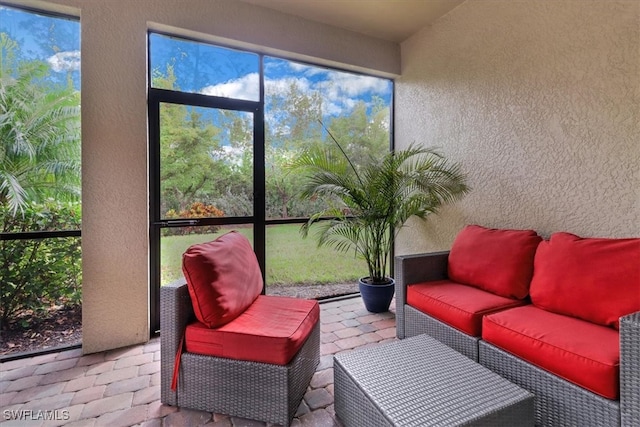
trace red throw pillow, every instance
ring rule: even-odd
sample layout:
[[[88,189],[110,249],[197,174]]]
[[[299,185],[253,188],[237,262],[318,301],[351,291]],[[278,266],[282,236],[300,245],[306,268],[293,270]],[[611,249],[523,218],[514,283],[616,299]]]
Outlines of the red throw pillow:
[[[640,239],[581,238],[570,233],[554,233],[548,242],[541,243],[536,255],[534,265],[535,272],[531,285],[531,296],[533,304],[543,309],[560,314],[572,316],[598,324],[619,328],[619,317],[640,310]]]
[[[221,326],[235,319],[251,305],[262,291],[263,287],[263,281],[260,268],[250,242],[240,233],[233,231],[219,237],[211,242],[193,245],[187,249],[183,256],[183,272],[186,279],[195,314],[198,320],[210,328]]]
[[[507,298],[523,299],[528,295],[530,282],[533,274],[533,262],[536,250],[542,239],[534,230],[509,230],[491,229],[475,225],[469,225],[464,228],[455,239],[448,258],[448,271],[449,279],[461,283],[479,288]]]

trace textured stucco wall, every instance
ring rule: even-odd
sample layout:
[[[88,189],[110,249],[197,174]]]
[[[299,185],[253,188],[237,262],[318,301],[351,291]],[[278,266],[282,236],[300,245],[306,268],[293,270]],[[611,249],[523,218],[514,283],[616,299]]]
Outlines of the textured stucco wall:
[[[389,76],[400,71],[400,46],[231,0],[53,0],[46,2],[35,0],[9,0],[14,4],[67,13],[81,17],[82,68],[82,132],[83,214],[82,240],[83,252],[83,352],[88,353],[144,342],[149,339],[148,176],[146,77],[147,28],[178,29],[182,33],[210,40],[219,40],[239,46],[251,46],[266,53],[289,52],[290,57],[302,59],[319,58],[325,64],[340,64],[348,68],[367,70]]]
[[[398,239],[396,254],[414,253],[449,248],[456,234],[464,224],[475,223],[497,228],[531,228],[546,236],[555,231],[568,231],[584,236],[620,237],[640,235],[640,1],[577,0],[538,1],[468,0],[453,11],[402,44],[402,74],[396,84],[396,146],[401,148],[412,142],[439,147],[449,158],[462,164],[473,190],[464,200],[446,208],[426,222],[410,221]]]

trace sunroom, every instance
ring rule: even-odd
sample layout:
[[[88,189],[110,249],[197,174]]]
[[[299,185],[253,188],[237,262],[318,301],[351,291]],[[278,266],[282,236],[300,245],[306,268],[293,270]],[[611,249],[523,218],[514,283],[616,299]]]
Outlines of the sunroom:
[[[176,98],[158,98],[149,73],[156,36],[250,53],[266,63],[270,58],[379,79],[389,84],[389,137],[395,150],[414,144],[437,148],[447,158],[461,165],[471,190],[463,199],[445,206],[425,221],[411,218],[395,240],[395,256],[448,250],[464,225],[477,224],[496,229],[533,229],[545,238],[560,230],[586,237],[624,238],[640,236],[640,3],[632,0],[605,1],[401,0],[348,0],[327,2],[275,0],[2,0],[1,6],[79,20],[81,60],[82,345],[78,348],[1,362],[2,420],[16,420],[19,411],[59,410],[57,423],[126,425],[180,422],[190,424],[243,425],[244,420],[159,404],[159,266],[154,251],[164,218],[154,218],[155,184],[153,105],[176,102]],[[333,354],[395,339],[395,308],[384,314],[369,314],[357,297],[321,303],[320,364],[293,422],[299,425],[340,425],[333,408]],[[250,227],[267,227],[268,219],[252,217]],[[266,230],[263,234],[262,252],[269,251]],[[36,412],[19,414],[37,421]],[[248,225],[237,219],[231,225]]]

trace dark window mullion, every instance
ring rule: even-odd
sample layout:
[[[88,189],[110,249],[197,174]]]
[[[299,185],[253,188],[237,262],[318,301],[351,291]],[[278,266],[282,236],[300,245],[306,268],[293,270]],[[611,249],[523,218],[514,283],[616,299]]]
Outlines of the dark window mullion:
[[[149,196],[150,210],[149,214],[151,222],[149,230],[150,238],[150,268],[149,272],[150,288],[150,321],[151,333],[154,334],[158,332],[160,328],[160,266],[161,262],[160,245],[160,227],[155,223],[160,220],[160,112],[160,101],[159,97],[153,96],[150,90],[148,109],[149,131]]]
[[[253,112],[257,112],[260,107],[259,102],[204,95],[196,93],[182,92],[164,89],[149,88],[149,100],[160,103],[169,103],[190,106],[203,107],[238,111]]]
[[[178,227],[183,226],[197,226],[220,225],[227,225],[250,224],[256,223],[254,217],[250,216],[244,217],[221,217],[199,218],[166,219],[158,221],[153,224],[162,228]]]
[[[265,214],[264,153],[264,131],[263,108],[260,102],[223,98],[192,93],[187,93],[154,88],[149,88],[149,118],[150,194],[150,283],[151,315],[152,334],[159,330],[160,311],[159,302],[160,266],[161,262],[160,245],[161,228],[168,228],[184,226],[179,223],[182,219],[170,220],[162,218],[160,210],[160,104],[165,103],[248,112],[253,113],[254,137],[254,216],[238,217],[199,218],[197,224],[187,226],[194,227],[212,225],[252,224],[254,231],[254,249],[264,277],[265,273],[265,233],[264,218]]]
[[[255,219],[254,234],[254,249],[259,264],[261,268],[264,285],[262,293],[266,293],[266,226],[265,222],[266,218],[266,188],[265,165],[265,142],[264,119],[264,55],[259,55],[259,95],[258,110],[254,117],[254,215]]]
[[[55,231],[36,231],[24,232],[4,233],[0,233],[0,241],[21,240],[28,240],[39,239],[54,238],[77,237],[81,237],[81,230],[57,230]]]

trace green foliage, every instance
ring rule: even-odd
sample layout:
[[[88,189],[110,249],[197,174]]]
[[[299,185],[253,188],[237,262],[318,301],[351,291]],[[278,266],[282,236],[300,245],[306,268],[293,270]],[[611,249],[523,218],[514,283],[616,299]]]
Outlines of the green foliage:
[[[245,216],[252,214],[253,190],[253,128],[248,114],[240,112],[193,107],[178,104],[162,103],[160,111],[161,202],[161,212],[188,210],[192,203],[201,202],[222,208],[227,215]],[[166,89],[177,90],[176,79],[172,66],[168,66],[164,74],[155,69],[154,76],[154,86]],[[231,154],[223,148],[223,139],[230,144]]]
[[[249,115],[239,112],[217,109],[193,108],[183,105],[162,103],[160,111],[161,212],[184,211],[194,202],[200,202],[220,208],[226,216],[250,216],[254,214],[253,124]],[[319,120],[322,116],[323,98],[318,91],[306,92],[295,81],[291,81],[285,92],[266,93],[265,110],[270,119],[265,125],[265,213],[267,218],[286,218],[305,217],[327,206],[321,198],[305,199],[295,197],[301,190],[301,181],[287,170],[287,164],[306,150],[333,144],[326,138]],[[389,151],[389,108],[378,98],[374,98],[371,106],[359,101],[350,113],[332,119],[329,125],[331,132],[339,138],[350,142],[345,149],[352,158],[381,157]],[[156,69],[153,73],[153,87],[179,91],[173,65],[168,64],[165,70]]]
[[[385,106],[380,98],[374,98],[371,112],[367,114],[367,106],[363,101],[359,101],[354,107],[350,115],[338,117],[333,119],[329,125],[329,131],[340,141],[347,141],[342,147],[351,159],[365,159],[372,156],[379,156],[380,158],[389,152],[390,147],[389,124],[389,108]]]
[[[81,253],[80,238],[65,238],[6,240],[0,241],[0,314],[0,328],[5,329],[12,317],[20,311],[29,310],[36,316],[54,304],[81,304]],[[80,227],[81,215],[80,204],[48,200],[43,203],[31,203],[24,205],[22,212],[15,215],[8,205],[0,205],[0,221],[2,233],[17,233],[35,231],[73,230]]]
[[[51,82],[49,64],[34,60],[18,60],[19,45],[1,32],[0,42],[0,233],[20,233],[39,231],[78,230],[81,224],[80,199],[80,95],[70,86],[59,86]],[[5,328],[18,312],[31,312],[33,316],[23,316],[21,320],[27,324],[53,304],[81,304],[81,257],[80,238],[68,238],[0,240],[0,327]]]
[[[224,212],[212,205],[206,205],[201,202],[193,202],[189,208],[179,212],[172,210],[166,213],[165,217],[168,219],[192,219],[207,218],[220,217],[224,216]],[[210,226],[187,227],[163,228],[163,236],[176,235],[184,235],[198,233],[215,233],[220,228],[217,226]]]
[[[278,117],[279,129],[267,130],[266,165],[266,202],[267,218],[307,217],[327,206],[326,201],[320,198],[301,198],[295,196],[302,191],[302,183],[295,174],[291,174],[288,166],[291,161],[306,151],[320,149],[333,142],[324,138],[321,122],[322,98],[319,93],[305,94],[292,82],[285,97],[271,99],[269,103],[270,109],[280,111]],[[350,142],[343,147],[351,159],[382,158],[389,150],[390,143],[389,130],[390,109],[378,98],[374,98],[372,106],[368,107],[364,101],[359,101],[350,113],[330,119],[329,129],[338,139]],[[296,111],[301,107],[305,111]],[[270,110],[270,114],[276,114]]]
[[[214,161],[209,153],[219,150],[219,142],[216,136],[220,131],[210,124],[203,122],[201,114],[196,109],[189,110],[187,106],[171,104],[163,104],[161,110],[161,153],[162,157],[161,184],[161,191],[163,196],[164,210],[182,210],[188,207],[194,201],[204,199],[215,177],[224,173],[221,166]]]
[[[469,191],[459,166],[450,164],[434,150],[412,146],[405,150],[391,152],[380,158],[371,157],[369,161],[356,165],[335,138],[329,133],[336,145],[307,151],[292,163],[291,168],[300,173],[304,183],[300,196],[305,199],[324,198],[330,206],[316,213],[300,228],[305,238],[314,224],[317,228],[318,246],[329,245],[342,252],[352,251],[367,262],[369,280],[373,283],[387,283],[385,276],[394,238],[406,221],[413,215],[424,219],[429,214],[436,212],[441,205],[456,200]]]
[[[13,215],[23,210],[30,201],[44,200],[49,197],[67,201],[78,200],[80,192],[80,95],[70,87],[53,87],[44,80],[49,74],[49,65],[39,61],[16,61],[17,44],[2,33],[0,40],[0,204],[8,206]]]

